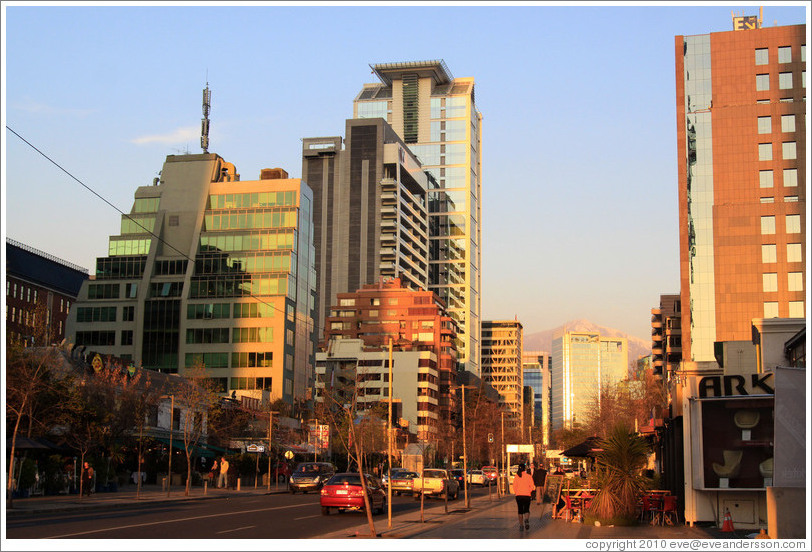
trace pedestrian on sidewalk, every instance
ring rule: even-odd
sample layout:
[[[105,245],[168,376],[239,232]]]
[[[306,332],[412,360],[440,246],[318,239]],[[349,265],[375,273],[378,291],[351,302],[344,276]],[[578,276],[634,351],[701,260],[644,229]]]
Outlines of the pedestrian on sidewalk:
[[[82,494],[89,496],[92,491],[92,487],[95,473],[93,468],[89,464],[89,462],[84,462],[82,471],[81,475],[82,483]]]
[[[223,455],[220,461],[220,467],[219,476],[217,484],[217,488],[223,488],[227,487],[228,483],[228,475],[229,463]]]
[[[532,498],[532,494],[535,488],[532,476],[527,472],[524,464],[519,464],[517,472],[512,481],[512,485],[516,500],[517,505],[520,531],[529,530],[529,509]]]
[[[533,471],[532,476],[535,487],[536,504],[541,506],[542,502],[543,489],[545,482],[547,473],[545,469],[539,465],[538,460],[533,459]]]

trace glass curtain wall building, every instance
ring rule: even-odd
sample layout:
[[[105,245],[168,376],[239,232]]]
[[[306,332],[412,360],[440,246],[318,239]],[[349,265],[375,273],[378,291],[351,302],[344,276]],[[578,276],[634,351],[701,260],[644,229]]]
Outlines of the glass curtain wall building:
[[[806,133],[806,25],[751,29],[675,37],[678,133],[679,207],[682,324],[682,359],[687,362],[715,362],[714,342],[750,340],[752,318],[804,317],[805,253]]]
[[[480,375],[481,321],[480,317],[481,155],[480,149],[482,116],[475,106],[474,78],[453,78],[443,60],[372,64],[372,70],[381,82],[365,85],[355,99],[353,117],[358,118],[381,117],[391,125],[436,180],[438,188],[429,190],[429,285],[448,306],[449,312],[459,326],[458,346],[461,367]]]
[[[258,181],[240,181],[234,165],[213,154],[168,156],[155,185],[138,187],[131,212],[122,216],[120,233],[110,237],[108,256],[97,259],[96,278],[83,284],[75,308],[68,320],[69,335],[76,345],[129,360],[134,364],[162,372],[186,374],[194,367],[204,367],[206,377],[216,380],[221,393],[239,396],[282,398],[291,405],[295,398],[303,399],[312,387],[315,357],[315,279],[312,219],[312,191],[299,179],[289,179],[283,169],[264,169]],[[108,313],[103,318],[95,315],[96,311]]]

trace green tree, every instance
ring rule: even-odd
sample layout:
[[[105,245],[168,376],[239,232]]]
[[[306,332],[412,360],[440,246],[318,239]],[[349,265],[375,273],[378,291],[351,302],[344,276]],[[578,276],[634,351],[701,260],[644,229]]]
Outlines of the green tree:
[[[601,449],[595,456],[599,467],[597,478],[599,489],[590,508],[590,513],[602,520],[613,520],[617,522],[629,522],[635,519],[635,510],[638,499],[645,486],[645,480],[640,471],[645,467],[649,450],[645,439],[633,432],[627,425],[621,423],[614,426],[607,437],[598,442]]]

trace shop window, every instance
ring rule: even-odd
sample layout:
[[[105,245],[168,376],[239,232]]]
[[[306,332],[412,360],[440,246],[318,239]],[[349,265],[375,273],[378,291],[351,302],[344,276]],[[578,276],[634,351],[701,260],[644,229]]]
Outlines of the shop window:
[[[772,398],[732,398],[728,399],[702,401],[703,461],[704,488],[759,489],[772,484],[772,469],[767,469],[773,459],[773,416],[774,402]]]

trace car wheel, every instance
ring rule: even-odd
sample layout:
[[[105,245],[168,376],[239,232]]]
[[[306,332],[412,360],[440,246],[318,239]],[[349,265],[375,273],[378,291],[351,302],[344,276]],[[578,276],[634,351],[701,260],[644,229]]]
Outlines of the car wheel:
[[[330,514],[330,508],[328,507],[323,507],[325,506],[321,507],[321,511],[322,515],[327,516]]]
[[[296,491],[292,489],[290,489],[290,493],[294,495],[296,494]]]
[[[340,508],[337,509],[337,510],[339,514],[343,514],[345,511],[344,509]]]
[[[387,510],[387,503],[386,498],[384,498],[381,503],[381,505],[379,511],[380,514],[384,514]]]
[[[420,498],[420,493],[414,493],[413,496],[415,500],[419,500]]]
[[[307,494],[307,491],[302,491],[303,494]]]

